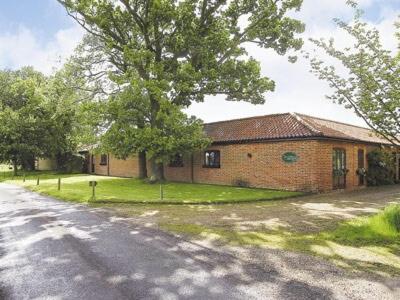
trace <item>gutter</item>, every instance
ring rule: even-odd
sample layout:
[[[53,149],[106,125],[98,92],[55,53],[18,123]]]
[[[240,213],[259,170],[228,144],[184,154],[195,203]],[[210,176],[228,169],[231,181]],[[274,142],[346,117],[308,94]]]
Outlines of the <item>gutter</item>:
[[[276,138],[269,138],[247,139],[242,140],[220,141],[212,142],[211,145],[221,145],[238,144],[257,143],[274,142],[291,141],[318,140],[346,142],[355,143],[359,143],[378,146],[384,145],[385,146],[400,147],[400,145],[395,145],[387,143],[371,142],[361,140],[341,138],[330,137],[321,135],[316,135],[312,136],[307,136]]]

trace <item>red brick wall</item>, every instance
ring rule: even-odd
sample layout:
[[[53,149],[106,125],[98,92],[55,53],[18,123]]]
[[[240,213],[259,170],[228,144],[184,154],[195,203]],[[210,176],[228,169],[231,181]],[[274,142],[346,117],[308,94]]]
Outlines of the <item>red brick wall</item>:
[[[172,181],[176,181],[191,182],[192,180],[191,158],[193,156],[189,155],[185,155],[183,158],[183,162],[184,166],[182,167],[171,167],[167,164],[165,164],[164,168],[165,176],[168,180]]]
[[[240,144],[216,146],[209,147],[209,150],[219,150],[221,155],[221,168],[203,168],[203,152],[194,154],[194,182],[205,183],[229,185],[233,185],[239,180],[248,182],[250,186],[257,187],[264,187],[280,189],[313,191],[317,190],[317,163],[316,159],[317,141],[295,141],[291,142],[258,143],[250,144]],[[189,160],[184,160],[185,167],[181,168],[174,168],[166,167],[166,171],[167,179],[189,181],[191,172]],[[282,159],[282,154],[286,152],[295,152],[298,156],[298,161],[294,163],[285,163]]]
[[[95,174],[100,175],[105,175],[121,177],[138,177],[138,158],[135,156],[129,158],[125,160],[118,159],[111,155],[109,155],[109,160],[107,165],[100,165],[100,155],[95,155]]]
[[[108,174],[108,166],[106,165],[100,165],[101,157],[101,155],[94,155],[94,159],[95,171],[94,173],[97,175],[103,175],[107,176]]]
[[[362,144],[343,142],[308,140],[301,141],[287,141],[260,143],[210,146],[208,150],[219,150],[221,155],[220,168],[203,168],[204,151],[193,154],[193,182],[228,185],[235,185],[238,180],[248,182],[250,186],[255,187],[303,191],[325,192],[332,190],[332,156],[334,148],[342,148],[346,150],[347,166],[348,172],[346,189],[354,189],[359,188],[356,171],[358,167],[358,149],[364,149],[365,155],[375,147]],[[108,169],[111,176],[132,177],[138,177],[138,157],[133,157],[123,161],[110,156],[109,166],[99,166],[100,155],[96,155],[95,162],[96,174],[107,175]],[[167,180],[190,182],[192,178],[191,156],[187,154],[184,158],[184,167],[171,167],[165,164],[165,175]],[[298,161],[293,163],[287,163],[282,160],[282,155],[286,152],[295,152],[298,157]],[[148,164],[148,174],[151,174],[150,162]],[[367,167],[367,161],[364,166]]]
[[[319,184],[319,191],[328,191],[332,190],[333,183],[332,172],[332,157],[334,148],[340,148],[346,150],[346,168],[349,170],[346,176],[346,189],[351,190],[361,188],[365,186],[359,186],[359,179],[356,171],[358,168],[358,150],[363,148],[364,152],[364,165],[366,169],[368,167],[367,163],[366,158],[367,153],[375,147],[367,146],[364,144],[359,144],[342,142],[320,141],[318,146]]]
[[[375,147],[362,144],[328,141],[319,141],[306,140],[302,141],[278,142],[227,145],[219,146],[212,146],[207,150],[219,150],[221,154],[221,168],[203,168],[203,151],[194,155],[193,172],[194,182],[227,185],[234,185],[238,179],[248,182],[253,187],[262,187],[278,189],[305,191],[317,191],[322,192],[331,191],[333,187],[332,172],[332,157],[334,148],[342,148],[346,150],[347,169],[349,170],[346,177],[346,189],[350,190],[360,188],[356,171],[358,167],[358,149],[364,149],[364,164],[367,169],[366,154]],[[190,157],[185,157],[183,168],[176,168],[166,167],[165,172],[167,180],[180,181],[190,181],[191,176]],[[298,161],[294,163],[287,163],[282,160],[282,155],[286,152],[295,152],[298,157]]]

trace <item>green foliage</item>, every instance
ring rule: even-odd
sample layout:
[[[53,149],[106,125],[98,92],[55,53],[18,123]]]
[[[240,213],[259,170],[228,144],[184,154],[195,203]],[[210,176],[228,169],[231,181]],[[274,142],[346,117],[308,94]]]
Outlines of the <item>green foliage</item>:
[[[368,153],[367,156],[368,165],[367,180],[368,185],[373,186],[385,185],[394,184],[395,173],[394,168],[393,153],[385,151],[381,149],[377,149]]]
[[[154,158],[159,162],[167,162],[178,153],[183,154],[190,153],[195,150],[205,148],[209,143],[203,132],[202,122],[194,117],[189,118],[176,106],[165,100],[160,107],[156,120],[159,126],[155,127],[148,123],[142,121],[143,116],[138,112],[136,107],[137,101],[132,100],[132,92],[126,92],[118,95],[108,102],[108,117],[111,124],[107,131],[102,138],[102,151],[108,151],[123,159],[134,153],[146,151],[149,158]],[[140,108],[145,111],[150,104],[142,97]],[[135,124],[143,124],[139,127]]]
[[[52,76],[47,77],[31,68],[25,68],[15,71],[0,71],[0,161],[13,163],[16,171],[16,166],[21,165],[25,169],[33,169],[35,158],[56,158],[62,167],[64,158],[72,156],[82,142],[81,137],[88,133],[91,128],[88,124],[88,113],[83,109],[82,102],[86,93],[78,90],[77,86],[82,84],[67,64],[65,67]]]
[[[12,161],[14,165],[22,165],[27,168],[32,168],[32,162],[36,156],[40,156],[44,155],[47,149],[43,146],[48,142],[48,138],[47,130],[51,130],[51,125],[49,121],[49,111],[45,104],[45,97],[44,93],[45,85],[45,77],[31,68],[24,68],[18,71],[4,71],[0,72],[0,161],[7,162]]]
[[[400,65],[399,56],[383,47],[378,29],[369,27],[367,23],[362,20],[362,12],[357,9],[355,18],[349,23],[339,20],[335,20],[336,24],[355,41],[352,47],[341,49],[337,47],[333,39],[328,40],[322,39],[310,39],[315,45],[344,66],[344,72],[316,57],[310,58],[312,71],[318,78],[327,82],[334,91],[328,98],[335,102],[342,104],[347,108],[354,110],[356,114],[364,119],[368,126],[392,143],[400,143],[400,94],[399,90],[400,82]],[[352,6],[357,7],[353,1],[349,1]],[[399,31],[395,36],[399,38]]]
[[[330,233],[324,233],[323,236],[328,239],[343,243],[361,246],[362,245],[373,243],[377,245],[381,245],[390,242],[399,241],[400,235],[400,204],[394,204],[388,206],[381,212],[375,215],[368,217],[361,217],[340,225],[336,230]]]
[[[70,15],[89,31],[100,39],[116,67],[127,80],[143,81],[146,90],[156,98],[168,96],[171,102],[188,105],[193,101],[203,101],[206,94],[227,94],[229,100],[243,100],[254,103],[264,103],[264,92],[274,89],[273,81],[261,76],[259,63],[249,57],[243,45],[245,43],[254,43],[260,47],[273,49],[280,54],[285,54],[287,50],[300,48],[303,42],[295,36],[304,31],[304,25],[299,21],[285,16],[290,10],[299,10],[302,0],[283,0],[279,1],[261,0],[227,2],[223,1],[196,1],[192,0],[144,1],[112,0],[100,1],[58,0],[66,8]],[[239,26],[239,19],[247,19],[246,26]]]
[[[299,21],[286,16],[290,11],[299,9],[302,4],[301,0],[202,1],[192,0],[179,1],[175,0],[155,1],[104,0],[100,1],[58,0],[67,10],[70,15],[92,35],[80,49],[83,65],[87,67],[94,86],[114,95],[122,91],[123,102],[122,108],[128,103],[131,116],[125,118],[126,113],[117,108],[120,113],[111,112],[107,118],[110,132],[105,140],[110,140],[114,143],[106,142],[116,155],[124,157],[141,148],[145,150],[154,161],[164,161],[176,151],[189,152],[195,147],[204,146],[204,138],[200,135],[199,121],[185,116],[179,110],[188,106],[192,103],[204,101],[207,95],[224,94],[229,101],[245,101],[255,104],[265,103],[265,92],[274,91],[274,82],[267,77],[262,76],[259,62],[248,55],[244,45],[252,42],[260,47],[272,49],[282,56],[290,50],[299,50],[303,42],[296,35],[304,31],[304,25]],[[138,138],[142,145],[131,141],[132,137]],[[101,79],[102,75],[108,75],[108,81]],[[120,122],[119,118],[129,122]]]
[[[385,209],[382,215],[382,219],[383,219],[389,224],[392,231],[397,231],[398,234],[400,234],[400,205],[398,204],[393,204]]]

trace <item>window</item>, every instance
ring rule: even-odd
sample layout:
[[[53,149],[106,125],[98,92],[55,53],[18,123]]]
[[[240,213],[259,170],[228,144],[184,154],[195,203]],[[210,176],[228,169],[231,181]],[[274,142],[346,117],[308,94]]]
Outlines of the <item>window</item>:
[[[100,161],[100,165],[107,165],[108,159],[107,154],[102,154],[101,157]]]
[[[208,151],[205,151],[204,154],[204,167],[215,168],[220,168],[220,151],[216,150],[212,150]]]
[[[183,155],[181,154],[177,154],[170,160],[169,167],[183,167],[184,165],[183,159]]]

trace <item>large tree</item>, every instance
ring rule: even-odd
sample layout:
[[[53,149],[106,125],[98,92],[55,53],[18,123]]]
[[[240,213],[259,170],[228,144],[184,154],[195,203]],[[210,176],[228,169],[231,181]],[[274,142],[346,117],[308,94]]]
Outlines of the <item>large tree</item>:
[[[79,147],[83,147],[95,141],[95,131],[96,126],[99,122],[99,114],[96,109],[96,104],[92,103],[93,89],[88,89],[86,79],[79,73],[81,69],[77,69],[75,64],[68,61],[64,66],[53,75],[46,78],[46,83],[44,91],[44,103],[48,111],[48,120],[51,125],[47,130],[47,135],[49,139],[46,151],[46,154],[56,159],[59,170],[67,169],[68,164],[73,160]]]
[[[105,118],[109,123],[107,130],[101,138],[101,148],[112,153],[118,158],[125,159],[134,153],[148,153],[149,157],[155,157],[161,162],[168,162],[177,154],[188,154],[196,150],[204,148],[209,144],[209,139],[204,135],[202,122],[194,117],[189,118],[181,111],[179,106],[174,105],[167,101],[160,102],[160,110],[157,116],[160,126],[153,128],[146,120],[149,116],[149,108],[150,104],[147,98],[136,94],[137,89],[132,90],[130,86],[126,90],[115,95],[106,103]],[[163,179],[163,168],[158,168],[155,172],[161,172],[158,174],[153,173],[155,179]]]
[[[53,75],[47,77],[29,67],[14,71],[8,70],[0,71],[0,161],[13,163],[15,172],[17,172],[17,167],[21,166],[25,169],[33,169],[35,158],[55,158],[58,162],[58,166],[62,168],[65,164],[76,152],[78,145],[82,144],[86,134],[90,131],[91,127],[87,120],[88,115],[82,107],[85,100],[82,93],[77,92],[75,87],[79,80],[66,66]]]
[[[40,73],[35,71],[31,68],[24,68],[17,71],[12,71],[8,70],[0,72],[0,161],[13,162],[15,175],[19,164],[26,168],[32,168],[36,157],[41,156],[46,151],[47,133],[48,125],[49,121],[47,115],[48,111],[44,103],[45,98],[43,92],[45,87],[46,81],[45,77]]]
[[[259,62],[248,55],[244,45],[251,43],[263,48],[270,48],[282,55],[291,49],[299,50],[303,42],[295,35],[304,31],[304,25],[299,21],[288,17],[286,13],[300,8],[302,0],[238,0],[234,1],[218,0],[90,0],[58,0],[75,20],[102,43],[107,54],[107,59],[115,68],[110,77],[120,84],[133,84],[141,89],[139,93],[148,99],[149,107],[149,115],[148,122],[151,129],[157,132],[165,126],[159,115],[167,102],[178,107],[187,107],[194,101],[203,101],[206,95],[224,94],[229,101],[245,101],[255,104],[265,103],[265,92],[274,90],[274,81],[261,75]],[[162,164],[159,157],[152,156],[152,168],[154,174],[161,174]],[[157,152],[148,148],[148,152]]]
[[[367,23],[362,20],[362,13],[358,8],[354,20],[348,23],[338,19],[335,20],[337,26],[350,36],[355,43],[350,47],[342,48],[338,47],[333,39],[328,40],[322,39],[310,39],[314,44],[339,63],[340,67],[325,62],[318,56],[310,56],[312,72],[321,79],[328,82],[333,92],[328,98],[352,110],[366,122],[369,127],[392,143],[400,144],[400,64],[399,55],[383,47],[378,29],[370,27]],[[396,34],[400,41],[399,30]],[[355,8],[355,4],[349,1]]]

